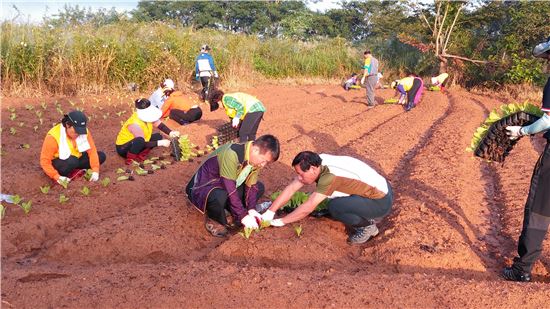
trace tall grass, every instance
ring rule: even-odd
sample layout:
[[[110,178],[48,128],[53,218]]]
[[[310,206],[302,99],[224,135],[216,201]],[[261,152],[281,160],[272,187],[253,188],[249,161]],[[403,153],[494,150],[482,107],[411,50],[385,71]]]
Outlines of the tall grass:
[[[25,24],[21,25],[5,22],[1,26],[2,88],[3,94],[28,94],[38,92],[46,92],[70,95],[78,93],[100,93],[125,87],[130,82],[138,84],[141,89],[152,89],[163,79],[169,77],[175,79],[180,86],[185,85],[194,77],[194,64],[200,45],[206,43],[213,47],[212,53],[224,86],[248,85],[267,79],[284,79],[300,77],[305,79],[330,78],[340,78],[360,69],[360,54],[341,39],[332,39],[311,43],[304,43],[283,39],[263,39],[253,36],[210,30],[195,30],[162,22],[144,23],[122,22],[101,27],[81,26],[69,29]]]

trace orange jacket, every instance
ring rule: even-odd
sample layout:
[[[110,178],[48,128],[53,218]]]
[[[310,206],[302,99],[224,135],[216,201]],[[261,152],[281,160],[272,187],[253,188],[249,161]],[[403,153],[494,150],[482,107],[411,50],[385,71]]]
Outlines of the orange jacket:
[[[53,167],[52,160],[58,157],[59,148],[58,144],[56,140],[53,136],[48,134],[45,138],[43,143],[41,152],[40,157],[40,164],[46,175],[55,180],[57,180],[60,176],[57,170]],[[100,163],[99,162],[99,158],[96,147],[89,129],[87,135],[88,142],[90,145],[90,149],[86,151],[89,157],[91,169],[95,172],[99,172]],[[71,142],[75,148],[77,142],[68,137],[67,136],[67,140]]]
[[[187,96],[180,91],[174,91],[170,96],[164,103],[162,106],[162,114],[161,118],[167,117],[172,109],[179,110],[186,112],[194,106],[199,104],[193,99],[189,96]]]

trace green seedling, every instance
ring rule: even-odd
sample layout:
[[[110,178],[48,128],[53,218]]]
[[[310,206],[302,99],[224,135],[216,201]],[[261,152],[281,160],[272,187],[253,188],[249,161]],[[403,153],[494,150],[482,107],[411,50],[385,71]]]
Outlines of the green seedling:
[[[80,191],[84,196],[88,196],[89,195],[91,191],[87,186],[83,186],[81,190]]]
[[[24,202],[19,206],[23,209],[23,210],[25,214],[28,214],[30,211],[32,207],[32,201],[28,200],[30,201]]]
[[[12,121],[16,119],[17,117],[16,113],[11,113],[9,118],[11,119],[9,120],[13,120]]]
[[[66,189],[67,189],[69,182],[68,180],[62,180],[64,181],[60,181],[59,184]]]
[[[263,229],[269,227],[271,225],[270,221],[268,221],[262,220],[260,223],[260,229]]]
[[[34,132],[38,132],[37,131],[39,127],[40,126],[35,125],[33,128]]]
[[[143,164],[151,164],[154,162],[151,160],[147,159],[143,161]]]
[[[103,187],[107,187],[110,183],[110,178],[108,177],[104,178],[101,181],[101,183]]]
[[[71,101],[69,101],[69,104],[74,107],[76,103],[75,103]]]
[[[30,144],[23,144],[22,143],[21,148],[25,149],[29,149],[30,148]]]
[[[242,232],[239,232],[239,236],[240,235],[246,239],[249,239],[251,235],[254,230],[253,228],[244,228]]]
[[[63,110],[59,107],[56,108],[56,109],[60,115],[64,115],[64,114]]]
[[[46,102],[42,102],[41,105],[41,106],[45,111],[47,108],[47,103]]]
[[[60,194],[59,198],[59,202],[62,204],[63,204],[69,200],[70,199],[63,194]]]
[[[20,122],[19,125],[19,127],[23,127],[25,124],[25,122]]]
[[[13,204],[18,205],[19,205],[19,204],[22,200],[22,198],[18,195],[14,195],[12,198]]]
[[[121,112],[116,112],[116,114],[119,118],[123,113],[123,111],[119,111]]]
[[[17,132],[16,128],[12,127],[10,127],[10,133],[11,135],[15,135]]]
[[[135,168],[137,169],[135,170],[138,175],[143,176],[147,175],[148,173],[148,171],[140,167],[137,167],[139,168]]]
[[[41,110],[36,110],[35,113],[38,118],[41,118],[43,114]]]
[[[0,210],[1,218],[3,219],[5,217],[6,207],[5,208],[3,204],[0,204]]]
[[[12,114],[13,113],[17,110],[13,107],[8,108],[8,112],[9,110]]]
[[[32,110],[35,108],[31,105],[27,105],[29,104],[25,105],[25,108],[30,111],[31,110]]]
[[[91,169],[87,169],[85,174],[84,177],[85,179],[89,181],[91,178],[93,171]]]
[[[161,158],[157,157],[151,157],[150,160],[155,161],[157,161]]]
[[[128,176],[119,176],[117,179],[117,181],[124,181],[128,180],[133,181],[135,180],[134,176],[130,175]]]
[[[161,166],[154,164],[151,165],[152,170],[156,170],[161,169]]]
[[[125,170],[121,168],[118,168],[116,171],[117,174],[121,174],[125,173]]]
[[[302,226],[300,225],[296,226],[294,226],[294,230],[297,236],[300,237],[301,237],[302,231]]]
[[[50,186],[48,185],[44,186],[42,186],[40,187],[40,191],[44,194],[48,194],[49,190],[50,190]]]

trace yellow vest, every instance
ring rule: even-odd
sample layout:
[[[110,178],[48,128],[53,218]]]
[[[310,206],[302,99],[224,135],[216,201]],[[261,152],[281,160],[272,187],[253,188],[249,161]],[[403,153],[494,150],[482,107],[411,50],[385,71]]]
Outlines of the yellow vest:
[[[152,134],[153,127],[152,123],[142,121],[138,117],[137,113],[135,111],[131,116],[123,125],[119,133],[116,140],[116,145],[122,145],[134,139],[135,137],[127,127],[132,124],[137,124],[142,130],[144,134],[144,138],[147,143],[150,139]]]
[[[404,90],[408,92],[412,88],[414,80],[414,77],[406,77],[402,79],[397,82],[402,85],[404,89]]]
[[[226,110],[226,114],[231,118],[235,117],[237,113],[236,109],[232,108],[231,104],[227,104],[225,100],[235,100],[239,102],[242,106],[244,111],[241,117],[242,119],[246,115],[251,106],[260,101],[255,97],[246,93],[236,92],[237,93],[232,93],[224,95],[224,105]]]
[[[48,131],[47,135],[51,135],[56,141],[58,145],[58,150],[59,148],[60,141],[61,135],[61,128],[62,124],[60,123],[58,124]],[[68,136],[67,135],[67,139],[71,154],[73,156],[80,158],[82,154],[79,152],[77,147],[76,146],[76,142],[73,140]],[[59,158],[59,150],[55,153],[54,158]]]

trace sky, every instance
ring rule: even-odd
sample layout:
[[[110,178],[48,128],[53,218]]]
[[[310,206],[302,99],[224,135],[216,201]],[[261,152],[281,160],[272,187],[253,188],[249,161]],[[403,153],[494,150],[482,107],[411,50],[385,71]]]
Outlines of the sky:
[[[97,0],[93,1],[87,0],[59,1],[49,0],[0,0],[2,14],[1,21],[17,19],[15,20],[19,22],[24,22],[37,23],[42,21],[43,16],[50,16],[56,14],[67,4],[74,6],[78,5],[81,8],[90,8],[94,11],[100,8],[110,9],[114,7],[118,12],[129,11],[136,8],[138,1],[126,0],[119,1],[107,0]],[[322,12],[328,9],[339,7],[338,0],[322,0],[315,3],[308,3],[308,7],[313,10]],[[13,8],[16,6],[19,12]]]

